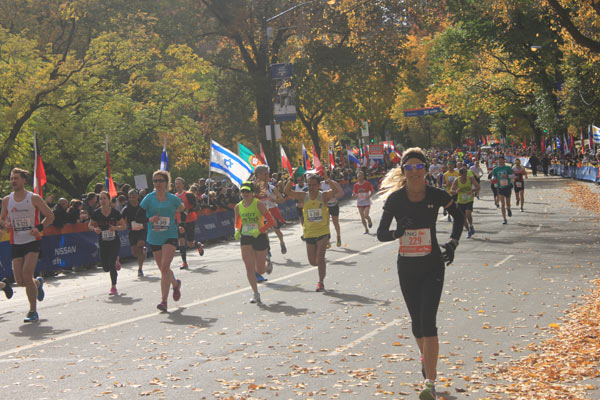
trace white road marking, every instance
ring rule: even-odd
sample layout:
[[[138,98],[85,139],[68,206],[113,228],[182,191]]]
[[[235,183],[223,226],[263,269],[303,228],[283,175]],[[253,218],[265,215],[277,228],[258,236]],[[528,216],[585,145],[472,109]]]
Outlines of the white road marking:
[[[29,350],[52,343],[56,343],[62,341],[96,332],[102,331],[154,317],[162,314],[162,312],[158,311],[136,317],[104,325],[55,337],[5,351],[0,353],[1,358],[24,351]],[[239,294],[251,290],[250,286],[201,300],[190,303],[178,307],[187,309],[195,306],[212,302],[227,297]],[[348,259],[390,244],[395,243],[395,241],[381,243],[353,254],[342,257],[332,262],[343,261]],[[312,267],[307,269],[287,275],[268,282],[277,282],[281,281],[316,270],[318,267]]]
[[[514,255],[510,255],[508,256],[501,261],[494,265],[494,267],[500,266],[513,257],[514,257]]]
[[[398,323],[403,320],[399,319],[395,319],[390,322],[380,327],[345,345],[337,348],[326,356],[333,356],[338,355],[347,350],[350,349],[363,342],[383,331],[390,327],[398,324]]]

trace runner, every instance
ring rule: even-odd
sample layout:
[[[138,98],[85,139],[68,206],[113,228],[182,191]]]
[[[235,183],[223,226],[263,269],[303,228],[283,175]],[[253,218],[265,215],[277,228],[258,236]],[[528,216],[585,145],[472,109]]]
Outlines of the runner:
[[[111,206],[110,196],[108,192],[102,191],[99,195],[100,203],[100,207],[94,211],[90,217],[91,218],[88,224],[89,229],[93,231],[98,235],[100,258],[102,267],[105,272],[110,272],[111,284],[109,295],[118,295],[117,286],[117,259],[120,249],[120,239],[117,231],[125,230],[127,227],[122,215],[116,209]]]
[[[451,195],[456,204],[457,196],[452,196],[451,192],[453,183],[459,176],[459,172],[455,169],[455,165],[453,161],[449,161],[447,164],[448,170],[444,174],[444,187],[447,193]],[[443,215],[446,216],[447,212],[445,208],[443,210]],[[451,222],[452,220],[450,215],[448,215],[448,221]]]
[[[397,260],[397,266],[401,290],[412,320],[412,332],[416,339],[421,355],[422,369],[425,379],[425,386],[418,399],[431,400],[436,399],[435,384],[439,345],[436,323],[436,316],[442,292],[445,269],[444,264],[451,264],[461,235],[464,217],[448,193],[426,185],[425,177],[427,160],[421,148],[410,148],[403,153],[401,168],[396,168],[388,172],[382,186],[383,195],[386,199],[381,220],[377,232],[378,239],[385,242],[399,239],[399,254]],[[445,207],[454,218],[450,241],[439,247],[436,235],[436,223],[439,207]],[[396,230],[389,231],[393,218],[397,225]]]
[[[146,195],[140,205],[136,221],[145,221],[145,217],[149,223],[148,227],[147,242],[150,246],[161,273],[161,302],[156,307],[165,313],[168,309],[167,302],[170,286],[173,286],[173,301],[179,301],[181,294],[181,280],[177,279],[171,269],[171,264],[178,242],[178,233],[186,232],[182,223],[179,227],[175,224],[175,213],[179,212],[181,221],[186,221],[185,206],[179,198],[167,191],[170,185],[170,175],[167,171],[157,170],[153,174],[154,191]]]
[[[514,176],[514,180],[516,203],[518,207],[520,203],[520,211],[523,212],[524,210],[524,194],[525,186],[524,179],[528,179],[528,175],[526,169],[522,166],[519,158],[515,158],[515,165],[513,166]]]
[[[136,216],[139,209],[139,195],[136,189],[131,189],[128,193],[128,203],[122,212],[123,217],[128,227],[129,231],[128,237],[133,256],[137,258],[138,264],[138,277],[143,277],[143,263],[145,259],[146,251],[145,247],[147,232],[146,223],[141,223],[136,221]]]
[[[343,197],[343,190],[339,184],[328,178],[325,182],[333,189],[328,191],[320,191],[320,183],[318,175],[310,175],[307,177],[308,187],[308,193],[292,192],[291,185],[289,181],[284,190],[285,194],[294,199],[300,199],[304,196],[304,204],[303,213],[305,222],[303,226],[304,237],[306,244],[308,260],[310,265],[318,267],[319,282],[317,284],[316,292],[325,292],[324,281],[326,274],[326,264],[325,255],[330,236],[329,223],[329,211],[326,204],[333,198],[339,198]]]
[[[178,234],[178,242],[182,264],[180,269],[188,269],[189,267],[187,261],[187,248],[196,248],[200,256],[204,256],[204,251],[202,245],[198,242],[195,241],[195,228],[197,217],[196,211],[198,208],[196,198],[193,193],[185,191],[185,182],[183,178],[179,177],[175,179],[176,196],[182,201],[185,206],[185,211],[187,214],[186,220],[184,222],[184,232]],[[181,224],[181,220],[177,219],[178,224]]]
[[[482,168],[481,169],[479,160],[475,159],[473,164],[470,168],[471,173],[472,173],[474,178],[478,185],[477,189],[474,193],[478,200],[480,199],[480,186],[481,178],[484,174]]]
[[[285,222],[277,206],[277,203],[282,203],[284,200],[277,188],[269,182],[269,176],[268,167],[265,165],[258,165],[254,171],[257,181],[258,198],[263,202],[272,216],[276,219],[273,228],[280,242],[281,253],[286,254],[287,250],[282,233],[280,228]]]
[[[354,184],[352,197],[357,199],[357,205],[361,219],[361,221],[365,229],[364,234],[368,234],[369,230],[372,226],[372,222],[369,215],[371,203],[371,198],[374,194],[375,191],[371,183],[366,180],[363,171],[359,170],[357,173],[358,182]]]
[[[339,205],[336,197],[333,197],[327,204],[328,210],[336,232],[336,246],[340,248],[342,244],[341,239],[341,233],[339,221]],[[331,187],[327,182],[327,180],[332,180],[330,174],[325,170],[325,180],[321,181],[320,191],[325,192],[333,189]],[[331,248],[331,246],[328,240],[327,248]]]
[[[479,190],[479,185],[473,176],[468,176],[468,170],[464,167],[459,170],[460,175],[459,178],[454,181],[451,193],[453,196],[457,196],[457,203],[459,208],[465,216],[464,221],[464,225],[467,232],[467,238],[471,238],[475,231],[474,229],[472,215],[474,198],[473,194]]]
[[[512,184],[511,184],[514,174],[512,168],[505,165],[505,160],[503,154],[498,157],[499,166],[493,169],[492,174],[492,180],[498,189],[498,196],[500,200],[503,219],[503,224],[507,224],[506,213],[510,217],[512,216],[512,212],[510,208],[510,201]]]
[[[440,164],[439,163],[437,158],[433,158],[432,164],[429,169],[429,173],[432,178],[430,185],[434,187],[438,187],[436,186],[439,185],[440,180],[439,178],[442,173],[443,175],[442,169],[442,165]]]
[[[255,189],[252,182],[247,181],[242,183],[240,190],[242,200],[234,207],[235,217],[235,238],[240,241],[241,254],[245,265],[248,281],[253,291],[253,295],[249,303],[261,303],[260,295],[258,291],[257,280],[257,274],[270,273],[267,269],[266,259],[268,247],[268,239],[266,233],[270,227],[274,225],[274,219],[263,202],[257,199],[254,195]]]
[[[29,303],[29,310],[23,322],[35,322],[39,320],[39,316],[37,312],[37,301],[43,301],[45,294],[43,287],[43,277],[34,278],[34,273],[41,250],[41,233],[45,227],[51,225],[54,219],[54,215],[44,200],[38,195],[24,189],[29,172],[19,168],[14,168],[10,175],[10,182],[13,192],[4,198],[2,202],[2,210],[0,214],[0,229],[10,230],[10,237],[13,273],[15,280],[18,285],[26,288],[26,292]],[[43,221],[39,221],[40,213],[45,217]]]

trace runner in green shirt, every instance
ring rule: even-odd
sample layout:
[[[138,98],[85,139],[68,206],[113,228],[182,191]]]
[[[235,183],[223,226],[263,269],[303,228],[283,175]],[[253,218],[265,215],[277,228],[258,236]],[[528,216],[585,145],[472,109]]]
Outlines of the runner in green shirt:
[[[498,157],[499,166],[495,167],[492,172],[492,180],[498,189],[498,195],[500,199],[503,219],[504,219],[503,224],[507,224],[506,213],[510,217],[512,216],[512,212],[510,208],[510,201],[512,189],[512,182],[514,175],[514,171],[510,167],[505,165],[505,160],[503,154]]]

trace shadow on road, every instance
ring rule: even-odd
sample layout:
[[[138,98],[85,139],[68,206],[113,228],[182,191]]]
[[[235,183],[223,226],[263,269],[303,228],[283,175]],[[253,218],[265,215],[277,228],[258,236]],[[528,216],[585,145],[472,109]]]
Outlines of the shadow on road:
[[[129,297],[123,294],[119,294],[119,295],[109,297],[108,300],[105,300],[105,303],[113,304],[130,305],[134,304],[138,302],[142,301],[142,298],[135,298]]]
[[[191,273],[200,274],[206,275],[215,273],[218,271],[209,268],[206,266],[201,266],[203,267],[195,268],[189,270]]]
[[[336,291],[332,290],[328,290],[322,293],[324,294],[322,295],[338,299],[333,301],[333,303],[340,304],[354,303],[367,304],[377,304],[381,306],[387,306],[392,303],[388,300],[382,300],[374,299],[359,295],[354,294],[340,293]]]
[[[287,316],[294,316],[303,315],[307,313],[308,309],[306,308],[297,308],[293,306],[288,305],[283,301],[278,301],[277,303],[271,304],[265,304],[263,303],[258,305],[260,309],[266,311],[274,313],[283,314]]]
[[[49,320],[44,319],[40,319],[38,323],[25,323],[19,327],[19,332],[11,332],[12,335],[19,337],[26,337],[32,340],[41,340],[49,338],[54,336],[58,336],[71,330],[69,329],[55,329],[51,326],[43,324]]]
[[[161,323],[171,324],[176,325],[182,325],[200,327],[209,327],[213,325],[218,320],[215,318],[203,318],[198,316],[192,315],[186,315],[182,313],[187,309],[183,307],[179,307],[174,311],[166,313],[168,320],[161,321]]]
[[[277,283],[273,283],[265,282],[264,285],[274,290],[286,292],[297,292],[312,293],[312,291],[309,291],[301,287],[293,285],[288,285]]]

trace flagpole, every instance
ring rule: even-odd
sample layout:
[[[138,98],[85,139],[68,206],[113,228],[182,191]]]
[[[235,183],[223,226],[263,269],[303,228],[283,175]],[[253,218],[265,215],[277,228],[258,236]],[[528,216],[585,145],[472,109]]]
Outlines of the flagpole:
[[[212,159],[212,146],[213,148],[212,138],[210,141],[210,146],[209,163],[209,167],[208,176],[207,181],[208,179],[208,186],[210,192],[211,186],[211,182],[212,184],[211,177],[211,168],[210,163]],[[239,142],[238,144],[238,152],[239,150]]]

